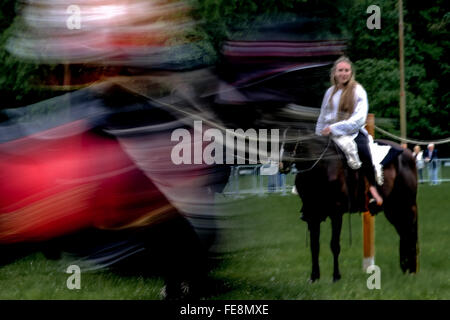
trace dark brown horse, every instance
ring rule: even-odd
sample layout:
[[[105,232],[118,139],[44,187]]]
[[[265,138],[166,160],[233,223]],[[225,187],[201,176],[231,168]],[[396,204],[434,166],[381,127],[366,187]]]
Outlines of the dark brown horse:
[[[365,211],[367,204],[365,197],[366,182],[362,179],[358,179],[359,172],[349,169],[343,156],[331,139],[314,135],[311,131],[289,129],[283,144],[282,162],[282,172],[289,172],[294,162],[298,171],[295,180],[295,185],[303,203],[302,212],[302,219],[307,222],[310,235],[312,262],[311,282],[320,279],[319,256],[320,223],[330,216],[332,227],[332,237],[330,245],[334,258],[333,282],[341,278],[338,261],[340,250],[340,237],[343,214],[347,212],[358,212]],[[380,193],[384,199],[383,209],[387,219],[395,228],[400,237],[400,265],[403,272],[417,273],[418,239],[418,217],[416,201],[417,187],[417,179],[415,162],[409,150],[399,151],[399,155],[384,166],[384,185],[378,187]],[[397,149],[401,150],[399,145],[389,141],[382,141]]]

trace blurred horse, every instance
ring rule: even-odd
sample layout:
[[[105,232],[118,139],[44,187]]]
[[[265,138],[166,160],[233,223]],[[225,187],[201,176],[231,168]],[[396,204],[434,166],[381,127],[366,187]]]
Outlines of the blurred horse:
[[[341,277],[338,260],[340,249],[340,237],[343,214],[347,212],[360,212],[367,211],[366,194],[366,185],[365,180],[352,177],[355,173],[347,166],[345,157],[329,137],[315,136],[312,129],[302,128],[298,130],[289,129],[283,146],[282,163],[282,172],[289,172],[294,162],[298,172],[295,179],[295,185],[302,202],[302,219],[307,222],[310,235],[312,262],[311,282],[320,279],[319,256],[320,223],[330,216],[332,227],[332,234],[330,246],[334,258],[333,281],[338,281]],[[384,199],[383,207],[386,218],[395,228],[400,238],[400,265],[403,272],[417,273],[418,237],[418,216],[416,200],[417,190],[417,178],[414,158],[409,150],[404,150],[384,166],[384,184],[377,187]],[[401,151],[400,146],[392,142],[383,142]]]
[[[214,194],[221,191],[227,182],[229,172],[227,167],[202,164],[177,166],[171,160],[171,151],[176,142],[171,140],[171,133],[177,128],[191,129],[188,120],[161,107],[113,82],[105,82],[24,108],[3,110],[3,116],[9,120],[0,124],[0,262],[8,263],[21,252],[28,253],[30,249],[41,249],[49,257],[58,258],[61,252],[69,252],[77,255],[93,268],[124,267],[148,274],[154,271],[166,280],[165,292],[168,298],[176,298],[184,295],[197,296],[208,271],[207,254],[216,237]],[[171,94],[172,104],[186,102],[184,98]]]

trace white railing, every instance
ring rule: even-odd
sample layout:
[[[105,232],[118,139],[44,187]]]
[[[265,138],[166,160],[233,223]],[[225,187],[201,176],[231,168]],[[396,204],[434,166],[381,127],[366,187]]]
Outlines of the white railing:
[[[419,182],[422,183],[439,184],[443,182],[450,182],[450,158],[443,158],[441,159],[432,160],[436,163],[435,181],[433,181],[432,172],[432,167],[433,163],[426,163],[422,171],[422,175],[418,169],[418,174]]]
[[[270,170],[265,170],[266,165],[257,164],[259,165],[243,165],[233,166],[230,175],[229,181],[224,191],[224,194],[233,196],[238,198],[247,195],[256,195],[263,196],[272,193],[278,193],[282,195],[286,195],[290,193],[294,183],[294,177],[297,172],[294,167],[288,175],[278,173],[272,174],[268,174]],[[450,182],[450,158],[436,159],[436,175],[437,179],[434,183],[439,184],[446,182]],[[420,183],[428,183],[433,184],[430,168],[432,164],[430,163],[425,165],[422,171],[422,177],[418,171],[418,178]]]
[[[227,195],[232,195],[235,197],[242,197],[245,195],[256,195],[263,196],[269,193],[280,193],[285,196],[292,189],[294,177],[296,172],[295,169],[288,174],[280,174],[277,169],[276,169],[273,175],[273,170],[266,170],[268,165],[257,164],[259,165],[243,165],[233,166],[230,175],[229,181],[223,193]],[[287,182],[288,176],[292,181]]]

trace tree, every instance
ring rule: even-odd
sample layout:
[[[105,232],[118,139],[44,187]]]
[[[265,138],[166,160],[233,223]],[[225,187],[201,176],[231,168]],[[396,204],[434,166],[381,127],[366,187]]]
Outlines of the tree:
[[[405,68],[407,119],[407,136],[414,139],[425,140],[439,139],[450,136],[450,131],[448,125],[450,108],[448,89],[442,84],[447,83],[450,69],[445,57],[449,57],[448,25],[450,21],[450,14],[443,1],[430,2],[407,0],[404,5],[405,53]],[[368,30],[366,26],[366,20],[368,16],[365,10],[367,6],[367,1],[357,1],[349,10],[346,30],[350,36],[348,53],[351,58],[356,61],[357,71],[357,78],[366,88],[369,96],[371,109],[376,115],[377,119],[384,118],[381,124],[388,130],[398,134],[399,83],[398,58],[398,13],[396,0],[382,0],[377,2],[381,9],[381,29]]]
[[[20,27],[20,20],[16,16],[17,9],[15,0],[5,0],[0,3],[0,95],[2,98],[0,101],[0,109],[17,107],[26,105],[37,102],[55,95],[55,93],[35,86],[36,78],[43,75],[42,71],[36,63],[25,62],[12,55],[5,49],[5,45],[11,35],[14,28]]]

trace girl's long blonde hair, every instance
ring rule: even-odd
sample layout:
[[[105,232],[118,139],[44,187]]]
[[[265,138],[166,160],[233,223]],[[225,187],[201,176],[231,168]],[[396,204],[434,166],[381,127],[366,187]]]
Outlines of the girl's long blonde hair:
[[[355,73],[353,65],[349,58],[345,56],[341,56],[340,58],[335,61],[331,70],[330,75],[330,80],[333,87],[333,91],[328,102],[328,106],[331,110],[332,106],[332,98],[335,93],[339,90],[337,81],[335,77],[336,68],[339,63],[344,62],[349,63],[351,70],[351,76],[348,82],[344,85],[338,108],[337,121],[348,119],[354,111],[355,107],[355,90],[357,83],[355,79]]]

